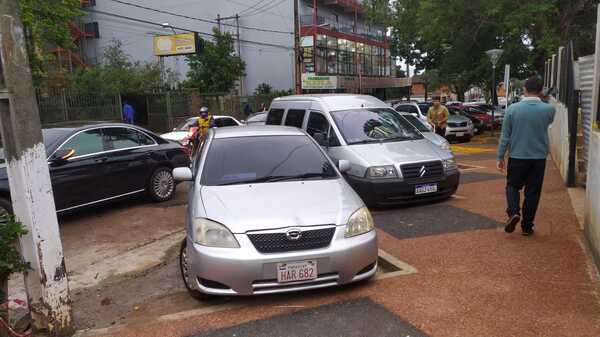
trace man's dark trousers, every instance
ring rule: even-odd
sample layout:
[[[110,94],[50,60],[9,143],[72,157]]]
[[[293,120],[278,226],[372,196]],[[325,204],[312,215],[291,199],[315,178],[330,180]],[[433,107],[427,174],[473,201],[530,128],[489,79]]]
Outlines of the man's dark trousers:
[[[522,213],[522,225],[523,229],[531,229],[533,226],[541,194],[544,177],[546,163],[546,159],[521,159],[509,158],[507,172],[507,184],[506,191],[508,207],[507,212],[509,217],[520,213],[520,190],[525,187],[525,200],[524,198]]]
[[[446,128],[436,128],[435,131],[435,133],[445,138]]]

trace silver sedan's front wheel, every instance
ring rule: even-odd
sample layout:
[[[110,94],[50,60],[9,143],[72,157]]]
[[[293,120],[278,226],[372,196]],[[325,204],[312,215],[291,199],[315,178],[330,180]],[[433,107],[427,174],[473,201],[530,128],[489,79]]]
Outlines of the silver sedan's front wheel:
[[[173,196],[175,192],[176,186],[174,178],[172,174],[172,169],[165,167],[161,167],[156,169],[152,175],[149,182],[148,191],[150,195],[154,200],[159,201],[165,201],[170,200]]]
[[[180,250],[180,254],[179,258],[181,275],[185,286],[191,296],[197,299],[201,300],[210,298],[210,296],[196,290],[191,286],[191,282],[193,282],[193,277],[190,272],[189,258],[187,251],[187,239],[184,239],[181,245]]]

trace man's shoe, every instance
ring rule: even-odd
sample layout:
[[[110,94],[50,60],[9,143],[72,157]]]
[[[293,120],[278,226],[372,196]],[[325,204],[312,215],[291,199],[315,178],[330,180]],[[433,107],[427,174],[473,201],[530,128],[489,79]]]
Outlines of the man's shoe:
[[[525,227],[527,228],[522,228],[522,235],[525,236],[530,236],[534,234],[534,230],[533,227]]]
[[[504,229],[506,233],[510,233],[514,232],[515,229],[521,218],[520,215],[516,214],[509,218],[506,224]]]

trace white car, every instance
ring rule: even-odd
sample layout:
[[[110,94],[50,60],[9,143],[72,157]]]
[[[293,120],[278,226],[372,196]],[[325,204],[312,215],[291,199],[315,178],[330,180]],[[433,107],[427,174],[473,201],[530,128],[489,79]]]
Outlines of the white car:
[[[165,139],[172,140],[182,143],[189,136],[188,134],[190,127],[196,122],[198,117],[190,117],[184,121],[174,128],[172,132],[166,133],[160,136]],[[221,127],[232,126],[238,126],[242,125],[238,120],[230,116],[218,116],[213,116],[214,122],[217,128]]]
[[[402,102],[400,103],[395,105],[394,108],[396,111],[401,112],[409,113],[413,115],[419,119],[421,121],[426,124],[428,124],[427,111],[423,111],[419,105],[420,104],[418,104],[414,102]]]
[[[422,121],[412,114],[404,112],[398,112],[422,133],[424,137],[443,150],[450,151],[450,145],[448,141],[443,137],[439,135],[434,132],[432,126],[428,123]]]

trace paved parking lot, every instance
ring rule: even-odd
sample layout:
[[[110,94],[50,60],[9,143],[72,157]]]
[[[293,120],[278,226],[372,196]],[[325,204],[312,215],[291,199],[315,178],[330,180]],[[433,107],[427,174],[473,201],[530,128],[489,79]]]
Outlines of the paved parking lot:
[[[186,189],[181,185],[176,199],[165,205],[133,200],[61,217],[61,228],[74,302],[76,325],[80,335],[141,336],[362,336],[600,336],[600,312],[598,278],[585,251],[570,200],[554,165],[548,165],[547,178],[535,237],[528,238],[502,232],[504,217],[504,177],[494,170],[493,145],[482,142],[478,144],[460,144],[471,149],[457,152],[463,169],[462,184],[455,197],[438,203],[374,210],[381,248],[416,269],[416,273],[378,279],[364,284],[284,295],[217,299],[200,302],[188,296],[180,279],[177,261],[177,247],[183,235]]]

